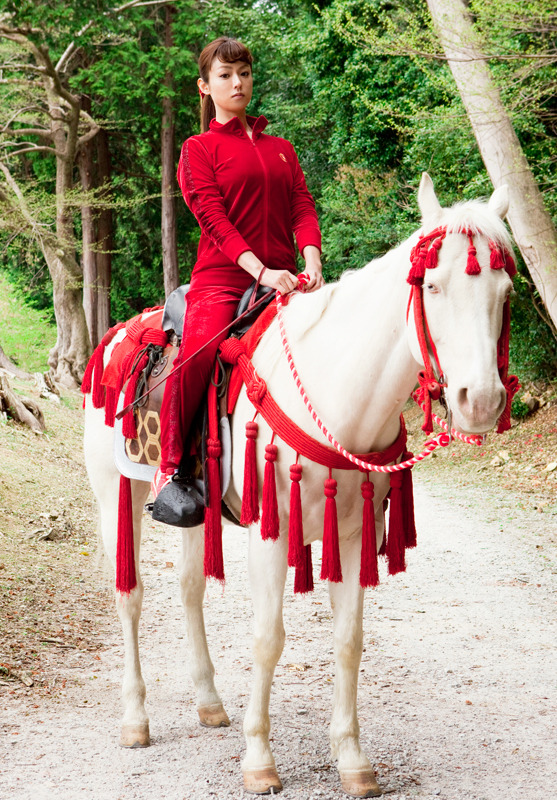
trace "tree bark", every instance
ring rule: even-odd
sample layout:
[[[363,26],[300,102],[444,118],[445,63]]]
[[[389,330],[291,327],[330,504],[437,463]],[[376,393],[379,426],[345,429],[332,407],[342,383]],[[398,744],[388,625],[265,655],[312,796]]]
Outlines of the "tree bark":
[[[111,321],[110,310],[110,296],[113,241],[113,221],[112,208],[101,207],[98,212],[97,225],[97,290],[97,337],[99,341],[109,329]],[[111,200],[111,168],[108,132],[101,128],[96,138],[97,146],[97,165],[98,185],[102,188],[101,200]]]
[[[28,380],[32,379],[33,375],[23,370],[15,364],[13,362],[7,355],[0,345],[0,368],[1,368],[11,373],[16,377],[21,379]]]
[[[175,133],[174,110],[172,96],[173,81],[171,72],[167,70],[164,77],[163,85],[165,90],[162,103],[161,140],[161,193],[162,197],[161,226],[164,285],[166,297],[180,285],[179,277],[176,236],[176,201],[175,194],[176,190],[175,171]],[[172,24],[174,9],[168,4],[165,8],[165,47],[169,48],[173,45]]]
[[[506,183],[509,189],[510,204],[508,219],[515,240],[553,324],[557,327],[557,231],[544,205],[542,196],[528,163],[484,56],[478,36],[463,0],[426,0],[456,84],[469,118],[484,164],[495,188]]]
[[[33,400],[24,396],[19,396],[14,393],[5,374],[0,373],[0,411],[4,412],[10,417],[26,425],[36,432],[41,434],[45,429],[45,424],[42,412],[38,404]]]
[[[97,321],[98,299],[98,285],[96,245],[97,239],[95,227],[95,214],[91,203],[89,199],[81,206],[82,234],[83,300],[83,305],[90,339],[93,349],[99,343]],[[80,149],[77,159],[81,185],[84,191],[90,193],[95,188],[94,163],[93,155],[94,147],[94,140],[88,140]],[[89,113],[91,110],[91,102],[88,96],[82,95],[82,105]]]

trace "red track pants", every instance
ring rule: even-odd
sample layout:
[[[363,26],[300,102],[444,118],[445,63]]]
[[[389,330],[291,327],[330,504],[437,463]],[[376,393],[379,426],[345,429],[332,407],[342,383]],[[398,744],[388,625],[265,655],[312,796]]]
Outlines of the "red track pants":
[[[227,331],[212,342],[180,369],[178,373],[167,380],[160,412],[161,430],[161,471],[165,472],[179,467],[189,429],[209,382],[219,344],[229,335]],[[187,304],[182,342],[174,367],[182,363],[233,320],[235,312],[244,290],[226,287],[215,289],[191,289],[186,296]]]

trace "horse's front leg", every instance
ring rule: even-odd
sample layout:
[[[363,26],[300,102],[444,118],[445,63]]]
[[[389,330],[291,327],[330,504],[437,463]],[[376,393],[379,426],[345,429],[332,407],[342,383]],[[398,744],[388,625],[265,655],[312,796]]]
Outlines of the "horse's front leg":
[[[282,788],[269,742],[270,725],[269,704],[274,671],[283,649],[285,637],[283,621],[283,597],[287,568],[287,536],[283,533],[278,541],[262,541],[258,526],[251,526],[249,534],[249,573],[254,613],[254,636],[253,653],[254,661],[252,691],[244,721],[244,732],[246,740],[246,755],[242,764],[245,789],[253,793],[268,793]]]
[[[381,795],[381,790],[376,781],[374,771],[367,757],[361,750],[359,738],[359,724],[357,714],[357,683],[363,643],[363,592],[359,583],[361,538],[356,536],[347,541],[341,541],[340,546],[343,579],[343,583],[329,583],[329,590],[334,622],[334,640],[335,674],[333,706],[330,734],[332,756],[338,760],[338,768],[343,789],[349,795],[359,797],[369,797]]]
[[[180,575],[181,595],[185,613],[188,642],[189,669],[196,691],[197,710],[201,724],[208,727],[225,727],[230,725],[230,721],[224,709],[214,684],[214,667],[211,660],[207,643],[203,611],[203,602],[205,590],[205,580],[203,568],[204,550],[203,526],[183,530],[183,555]]]

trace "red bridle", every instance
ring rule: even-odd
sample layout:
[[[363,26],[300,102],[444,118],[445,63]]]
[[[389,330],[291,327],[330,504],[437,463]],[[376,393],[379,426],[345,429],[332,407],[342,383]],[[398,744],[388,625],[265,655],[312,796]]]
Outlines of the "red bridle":
[[[419,387],[413,394],[414,399],[418,402],[424,411],[424,422],[421,429],[428,434],[432,432],[432,400],[438,400],[446,386],[435,346],[430,333],[423,302],[423,283],[426,269],[435,269],[438,264],[438,253],[447,234],[447,227],[439,227],[420,238],[418,242],[413,248],[410,255],[411,267],[407,281],[412,286],[408,306],[408,315],[411,302],[413,305],[415,326],[424,368],[418,375]],[[497,348],[497,364],[500,377],[507,394],[507,403],[498,423],[497,432],[501,433],[510,428],[510,409],[513,397],[520,387],[516,376],[508,374],[510,319],[510,300],[506,299],[503,311],[503,322]],[[504,268],[511,279],[516,275],[516,267],[511,254],[507,249],[490,240],[490,268],[496,270]],[[468,236],[469,242],[466,274],[473,276],[480,275],[481,268],[477,258],[473,232],[467,229],[454,232]],[[437,370],[432,366],[431,352]]]

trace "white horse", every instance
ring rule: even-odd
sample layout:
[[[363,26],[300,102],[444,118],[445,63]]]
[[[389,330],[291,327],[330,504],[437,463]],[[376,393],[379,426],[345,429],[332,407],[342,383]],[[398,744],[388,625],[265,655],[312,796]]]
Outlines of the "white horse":
[[[356,453],[384,450],[399,435],[399,416],[417,380],[422,364],[412,313],[408,316],[410,253],[421,235],[444,225],[446,233],[436,269],[428,269],[424,282],[424,304],[431,334],[447,384],[446,394],[455,427],[474,434],[491,430],[505,407],[506,393],[498,374],[497,351],[504,304],[511,290],[511,280],[504,269],[489,269],[490,247],[511,248],[509,236],[502,222],[508,207],[506,186],[495,191],[488,203],[473,201],[441,209],[429,177],[424,173],[418,193],[422,230],[381,258],[312,294],[296,294],[284,311],[284,320],[295,363],[310,398],[343,446]],[[273,674],[284,645],[282,610],[287,563],[289,468],[296,454],[280,441],[276,477],[280,524],[280,539],[262,541],[257,523],[250,527],[248,568],[254,611],[253,688],[244,721],[246,754],[242,765],[245,787],[256,794],[278,791],[281,787],[269,741],[269,703]],[[362,650],[363,591],[359,582],[361,543],[361,475],[357,470],[338,472],[338,523],[343,583],[329,583],[334,620],[335,678],[330,740],[344,790],[355,797],[380,795],[371,763],[360,747],[356,702],[358,673]],[[180,580],[200,723],[214,727],[230,724],[214,684],[214,669],[207,647],[202,606],[205,589],[202,528],[183,530],[183,566]],[[125,649],[121,745],[148,746],[149,724],[144,705],[145,693],[138,648],[138,627],[144,590],[139,571],[141,519],[150,486],[132,480],[132,495],[137,585],[129,595],[116,593],[116,602],[123,629]],[[115,564],[119,475],[113,463],[113,430],[105,426],[103,413],[87,397],[85,428],[86,462],[91,484],[99,503],[102,538],[109,557]],[[298,426],[322,442],[326,441],[307,411],[290,374],[275,319],[254,352],[253,363],[279,405]],[[301,485],[305,544],[322,538],[324,468],[306,462]],[[233,450],[232,481],[226,500],[239,515],[244,471],[245,425],[255,412],[243,389],[232,419]],[[383,539],[383,500],[389,488],[388,476],[374,473],[377,544]],[[481,273],[470,276],[465,270],[469,241],[462,231],[473,232]],[[261,418],[256,452],[260,474],[264,467],[264,447],[272,433]]]

